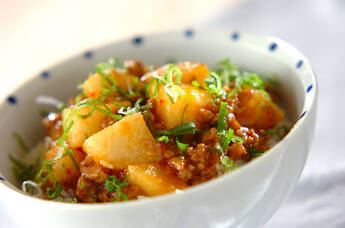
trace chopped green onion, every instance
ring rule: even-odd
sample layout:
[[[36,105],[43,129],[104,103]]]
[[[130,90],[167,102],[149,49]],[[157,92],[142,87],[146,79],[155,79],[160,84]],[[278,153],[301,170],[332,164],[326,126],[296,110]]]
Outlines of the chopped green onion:
[[[262,150],[261,150],[254,148],[251,147],[251,148],[246,149],[248,150],[248,152],[252,155],[250,156],[257,157],[261,155],[266,151]]]
[[[179,97],[181,96],[182,90],[180,86],[172,84],[168,83],[170,84],[166,84],[164,88],[169,98],[172,103],[176,103]]]
[[[86,118],[90,117],[95,110],[95,107],[91,107],[91,110],[86,114],[81,114],[79,113],[80,109],[87,107],[89,106],[87,105],[81,105],[77,107],[76,110],[76,116],[79,118]]]
[[[236,95],[240,90],[239,88],[234,88],[236,89],[232,89],[227,95],[227,98],[230,98]]]
[[[145,118],[145,120],[146,124],[152,134],[151,120],[151,116],[150,112],[146,109],[143,113],[143,115]]]
[[[181,124],[182,124],[184,120],[184,116],[187,109],[189,105],[190,104],[186,104],[186,107],[185,105],[184,109],[182,113]]]
[[[167,73],[161,76],[154,76],[152,81],[150,82],[146,88],[146,96],[149,97],[151,88],[155,83],[155,89],[151,97],[152,98],[156,96],[158,92],[159,83],[160,84],[164,85],[165,92],[166,92],[169,98],[172,103],[175,103],[180,96],[181,96],[182,90],[180,86],[177,85],[181,84],[182,73],[181,70],[176,66],[174,65],[170,65],[169,64]],[[175,74],[175,78],[174,80],[174,76]]]
[[[195,134],[196,126],[194,122],[185,122],[174,128],[169,130],[158,130],[154,132],[154,135],[159,136],[164,136],[162,135],[171,136],[176,136],[188,134]]]
[[[192,83],[193,86],[199,88],[201,85],[197,82],[199,81],[193,80]]]
[[[227,172],[233,169],[238,168],[238,166],[233,160],[228,157],[228,156],[225,155],[221,157],[221,161],[223,166],[224,167],[226,172]]]
[[[118,120],[122,119],[122,116],[120,115],[113,114],[111,111],[102,101],[90,98],[88,98],[83,100],[77,104],[75,106],[77,110],[77,116],[82,116],[83,118],[88,117],[91,115],[94,110],[96,110],[111,117],[116,120]],[[90,107],[92,108],[88,114],[84,115],[84,117],[81,115],[80,115],[78,111],[84,107]],[[101,108],[102,107],[104,108]]]
[[[52,166],[51,168],[52,163],[64,157],[69,156],[76,168],[79,170],[79,167],[72,154],[73,153],[73,149],[69,149],[65,142],[68,133],[72,127],[74,123],[73,119],[70,122],[71,114],[71,109],[67,114],[65,119],[63,123],[63,132],[61,136],[57,141],[56,144],[62,147],[65,152],[66,153],[62,153],[54,158],[49,160],[43,161],[40,169],[35,178],[39,184],[39,186],[41,186],[50,178],[48,177],[52,177],[54,185],[60,185],[59,184],[54,176],[52,172]],[[51,187],[50,192],[51,190],[51,197],[55,197],[56,192],[55,194]],[[57,188],[57,190],[59,190],[58,188],[59,186]]]
[[[50,187],[48,187],[47,190],[48,198],[51,199],[55,199],[59,197],[61,193],[63,187],[60,183],[56,183],[58,184],[54,187],[56,188]]]
[[[228,114],[227,103],[225,102],[221,102],[219,112],[218,120],[218,124],[217,129],[218,127],[218,133],[224,135],[227,128],[227,123],[226,119]]]
[[[97,202],[96,198],[92,192],[90,190],[87,185],[86,185],[84,181],[81,181],[82,188],[83,186],[84,188],[87,192],[94,202]]]
[[[169,137],[167,136],[162,136],[156,139],[158,142],[162,142],[163,140],[167,145],[169,142]]]
[[[254,73],[243,72],[242,75],[241,80],[242,78],[241,85],[242,86],[246,86],[261,90],[264,90],[265,88],[263,80],[256,74]]]
[[[71,121],[69,125],[67,125],[70,117],[70,116],[69,114],[63,124],[63,132],[60,138],[58,139],[56,144],[59,145],[64,145],[64,141],[66,140],[68,133],[72,127],[74,123],[74,120]]]
[[[219,154],[224,154],[224,151],[222,147],[218,141],[215,145],[215,149],[214,147],[215,151],[216,152]]]
[[[237,70],[237,66],[233,64],[231,64],[229,59],[226,59],[221,61],[216,64],[216,73],[221,76],[220,77],[224,85],[229,86],[231,81],[232,82],[235,81],[240,75],[239,71]]]
[[[234,131],[233,129],[229,129],[226,133],[227,134],[222,135],[221,140],[222,147],[223,151],[226,151],[228,146],[229,146],[231,142],[233,139],[234,135]]]
[[[105,185],[104,185],[107,192],[111,193],[115,191],[117,192],[117,198],[114,200],[117,201],[121,200],[121,198],[124,200],[128,200],[128,198],[126,194],[122,192],[122,187],[127,187],[128,185],[127,178],[129,177],[127,176],[123,179],[125,180],[121,180],[116,177],[117,176],[111,175],[112,176],[108,176],[105,182]]]
[[[118,112],[120,114],[124,114],[122,115],[128,116],[132,114],[141,112],[146,110],[152,108],[152,104],[148,104],[143,106],[140,105],[140,103],[142,100],[142,98],[139,98],[135,103],[133,107],[121,107]]]
[[[159,88],[159,79],[155,78],[153,78],[152,81],[147,84],[146,89],[146,96],[148,97],[155,98],[153,97],[157,96]],[[152,96],[150,96],[150,92],[152,91],[150,91],[152,86],[155,86],[154,89]]]
[[[189,146],[189,144],[184,143],[180,142],[179,137],[176,137],[176,141],[175,139],[178,149],[182,151],[182,156],[184,157],[186,156],[186,152]]]
[[[237,70],[237,69],[236,65],[231,64],[229,60],[230,59],[226,59],[222,61],[221,61],[216,64],[216,67],[220,69],[217,72],[220,76],[221,79],[224,84],[225,85],[229,85],[230,79],[229,75],[230,77],[231,72]]]
[[[115,69],[118,67],[119,67],[118,60],[113,58],[111,58],[106,62],[100,63],[96,65],[96,72],[101,75],[108,74],[110,70]]]
[[[232,142],[237,142],[235,143],[243,144],[244,143],[244,139],[241,137],[234,135],[232,138]]]
[[[207,92],[218,97],[223,96],[225,95],[225,91],[222,89],[222,85],[221,81],[219,77],[215,72],[211,72],[210,74],[210,78],[206,79],[205,80],[206,86],[207,84],[207,89],[206,87]]]
[[[181,70],[175,65],[170,65],[168,70],[168,74],[170,70],[171,74],[170,72],[171,76],[174,72],[175,74],[175,83],[177,84],[181,84],[182,74]]]

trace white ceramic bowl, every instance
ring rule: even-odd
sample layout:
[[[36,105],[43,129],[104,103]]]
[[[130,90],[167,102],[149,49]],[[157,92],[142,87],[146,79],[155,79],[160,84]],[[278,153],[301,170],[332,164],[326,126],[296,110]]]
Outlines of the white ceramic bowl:
[[[2,147],[0,157],[0,195],[6,203],[5,207],[18,223],[31,227],[36,224],[40,227],[207,227],[261,227],[280,206],[298,180],[303,169],[312,139],[315,124],[317,93],[317,81],[306,58],[294,48],[281,40],[274,38],[226,30],[189,30],[142,36],[106,45],[75,56],[46,70],[18,88],[0,105],[0,142]],[[265,75],[276,74],[281,98],[288,107],[290,118],[297,123],[285,138],[262,156],[241,168],[209,182],[188,189],[184,192],[129,202],[101,204],[74,204],[60,203],[33,198],[24,194],[12,184],[15,180],[8,157],[8,153],[18,156],[12,136],[12,132],[18,132],[32,146],[44,136],[39,113],[39,109],[48,109],[33,102],[36,96],[43,94],[64,100],[76,94],[76,84],[87,77],[88,73],[93,71],[95,64],[110,57],[117,57],[121,60],[130,59],[139,59],[148,64],[165,64],[168,59],[200,61],[211,66],[220,60],[228,57],[243,69]]]

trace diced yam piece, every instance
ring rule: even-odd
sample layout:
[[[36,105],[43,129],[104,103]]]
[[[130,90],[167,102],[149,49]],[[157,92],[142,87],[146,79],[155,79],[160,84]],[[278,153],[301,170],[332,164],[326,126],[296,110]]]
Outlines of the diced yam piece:
[[[113,70],[111,70],[110,73],[115,80],[117,84],[117,86],[127,92],[131,90],[137,92],[142,88],[142,83],[140,82],[138,77],[128,74],[123,74]],[[97,98],[102,95],[101,92],[104,88],[102,84],[102,80],[102,76],[96,73],[97,74],[91,74],[87,80],[83,83],[82,87],[87,97],[96,98]],[[103,84],[107,86],[110,84],[106,81],[104,81]],[[115,96],[119,93],[114,93]]]
[[[72,155],[68,155],[52,163],[52,173],[56,180],[60,183],[64,185],[70,184],[77,180],[80,174],[80,173],[76,166],[72,160],[71,156],[73,156],[73,157],[79,167],[81,161],[85,158],[85,154],[80,150],[77,149],[73,151]],[[59,146],[53,145],[50,150],[46,152],[46,160],[50,160],[62,155],[66,152],[63,147]],[[52,179],[49,180],[52,181]]]
[[[208,67],[204,64],[191,62],[180,62],[176,65],[181,71],[182,75],[181,82],[184,84],[191,84],[192,81],[197,81],[201,86],[206,87],[206,85],[204,81],[205,79],[209,78],[209,71]],[[147,74],[143,77],[142,76],[141,81],[147,82],[151,81],[151,80],[155,74],[161,76],[167,73],[169,65],[165,65],[154,72]]]
[[[92,74],[87,78],[89,79],[85,80],[82,86],[83,90],[87,97],[94,98],[94,99],[100,96],[101,95],[101,91],[104,89],[101,82],[102,82],[102,76],[98,74]]]
[[[140,187],[147,196],[153,196],[160,195],[176,191],[177,190],[181,190],[189,186],[177,177],[168,167],[163,166],[158,163],[153,164],[149,164],[133,165],[128,166],[128,175],[129,175],[128,179],[130,184],[135,185]]]
[[[278,106],[272,102],[270,98],[260,90],[250,89],[249,88],[241,91],[237,94],[239,102],[235,110],[235,114],[236,118],[240,123],[240,124],[250,128],[259,129],[265,129],[273,127],[280,121],[284,118],[284,114],[282,110]]]
[[[185,84],[189,84],[194,80],[198,82],[201,86],[206,87],[206,85],[204,81],[205,79],[209,78],[209,71],[208,67],[204,64],[199,63],[187,62],[181,62],[177,64],[182,73],[182,77],[181,82]]]
[[[73,120],[73,124],[67,135],[67,141],[70,147],[74,148],[81,147],[86,139],[98,131],[102,129],[102,124],[107,115],[97,110],[94,111],[89,117],[85,118],[78,117],[77,114],[76,108],[72,106],[72,107],[64,109],[62,115],[63,113],[63,122],[68,121],[67,126],[69,126]],[[119,101],[112,104],[107,104],[107,106],[111,111],[115,113],[119,108],[119,106],[129,106],[132,104],[127,101]],[[87,115],[91,111],[91,107],[87,106],[79,109],[78,113],[81,115]],[[100,106],[100,108],[105,109],[104,107]]]
[[[187,122],[192,121],[196,124],[197,128],[202,129],[205,127],[205,124],[201,122],[197,115],[201,108],[204,109],[211,109],[213,105],[211,96],[205,91],[194,87],[190,85],[181,85],[181,94],[177,99],[175,103],[172,103],[163,85],[159,85],[158,95],[153,98],[154,102],[154,111],[159,120],[163,121],[166,129],[171,129],[181,124],[183,112],[185,111],[183,119],[183,122]]]
[[[97,162],[99,162],[103,167],[114,169],[123,169],[132,164],[140,164],[160,161],[162,158],[160,147],[158,142],[153,137],[147,126],[142,115],[138,113],[126,117],[110,126],[100,131],[87,139],[83,145],[83,150]]]

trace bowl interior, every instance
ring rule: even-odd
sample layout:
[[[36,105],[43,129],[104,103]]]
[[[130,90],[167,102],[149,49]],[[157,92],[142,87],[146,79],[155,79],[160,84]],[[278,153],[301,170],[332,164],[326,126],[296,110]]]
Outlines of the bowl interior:
[[[248,34],[229,31],[208,31],[196,31],[192,33],[176,32],[137,37],[90,50],[70,58],[62,63],[49,67],[15,90],[0,106],[0,142],[2,149],[0,156],[0,175],[7,181],[3,181],[7,186],[17,185],[8,157],[8,153],[18,158],[22,156],[13,137],[14,132],[19,133],[27,144],[32,147],[44,137],[44,130],[41,123],[40,111],[57,111],[52,107],[35,103],[36,96],[45,95],[54,97],[61,101],[65,101],[78,93],[77,85],[80,81],[85,80],[89,73],[94,71],[96,64],[106,60],[110,57],[115,57],[122,61],[128,59],[137,59],[142,61],[146,64],[162,65],[167,63],[167,60],[172,58],[181,61],[187,60],[206,63],[212,68],[218,61],[228,58],[242,69],[258,73],[265,78],[273,78],[277,81],[276,88],[283,103],[288,111],[288,116],[294,123],[312,102],[307,100],[307,94],[315,84],[315,79],[309,74],[310,70],[306,59],[294,49],[281,40]]]

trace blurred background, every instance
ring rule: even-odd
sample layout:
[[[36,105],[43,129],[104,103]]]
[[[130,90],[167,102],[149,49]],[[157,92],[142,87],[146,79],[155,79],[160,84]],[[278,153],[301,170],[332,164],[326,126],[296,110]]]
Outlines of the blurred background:
[[[314,143],[305,170],[298,184],[284,204],[265,226],[270,228],[311,227],[345,227],[345,159],[344,134],[342,130],[345,126],[345,109],[342,101],[345,96],[345,79],[343,71],[343,63],[345,59],[345,0],[145,0],[108,1],[102,0],[92,1],[78,0],[0,0],[0,62],[1,69],[0,98],[2,99],[19,84],[53,64],[69,56],[106,43],[140,34],[166,30],[208,27],[220,27],[276,36],[292,44],[309,58],[319,81],[319,112]],[[0,204],[0,227],[13,227],[2,209]]]

